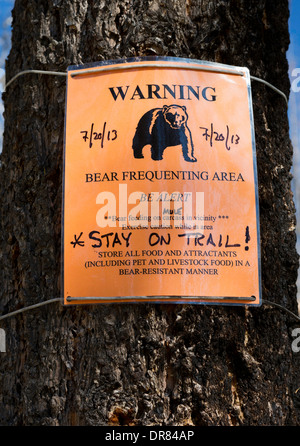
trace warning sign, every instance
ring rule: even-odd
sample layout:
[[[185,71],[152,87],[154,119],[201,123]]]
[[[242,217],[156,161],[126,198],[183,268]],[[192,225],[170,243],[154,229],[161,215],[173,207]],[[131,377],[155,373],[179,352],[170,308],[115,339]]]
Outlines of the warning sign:
[[[65,133],[63,215],[63,292],[65,305],[84,303],[138,301],[259,305],[261,300],[258,202],[255,148],[249,71],[244,68],[176,58],[141,58],[105,62],[96,65],[68,67]]]

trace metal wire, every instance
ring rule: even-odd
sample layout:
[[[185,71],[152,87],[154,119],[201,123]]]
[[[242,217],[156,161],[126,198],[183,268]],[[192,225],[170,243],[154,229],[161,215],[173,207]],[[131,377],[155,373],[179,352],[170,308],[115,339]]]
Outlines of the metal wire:
[[[296,315],[296,314],[279,304],[265,299],[263,299],[262,302],[262,304],[264,304],[272,306],[279,308],[283,310],[289,314],[293,317],[298,321],[300,321],[300,317]]]
[[[26,74],[30,73],[43,74],[50,75],[67,76],[67,72],[61,72],[41,70],[24,70],[17,74],[6,83],[4,91],[6,91],[6,88],[11,84],[19,77]],[[125,69],[128,67],[115,67],[109,66],[111,67],[105,67],[97,69],[83,70],[80,72],[76,72],[71,74],[72,78],[79,75],[103,71],[110,71],[118,69]],[[250,79],[256,81],[261,82],[275,91],[283,97],[288,105],[288,99],[286,95],[280,90],[268,82],[264,80],[254,76],[250,75]],[[235,71],[224,70],[215,68],[206,67],[202,67],[196,68],[191,66],[190,69],[198,69],[204,71],[210,71],[226,73],[230,74],[243,75],[244,73],[237,70]],[[167,65],[155,65],[162,68]],[[149,66],[156,66],[153,64],[149,64]],[[145,63],[142,67],[146,67]],[[185,66],[185,68],[189,68],[189,66]]]
[[[33,73],[39,74],[54,75],[62,76],[66,77],[68,73],[64,72],[49,71],[39,70],[25,70],[23,71],[22,71],[17,74],[7,82],[5,86],[4,91],[6,91],[6,88],[12,83],[19,77],[26,74]]]
[[[254,76],[250,76],[251,80],[254,80],[262,83],[266,85],[281,95],[285,99],[287,106],[288,104],[288,99],[286,95],[280,90],[268,82],[262,79],[258,78]]]
[[[28,306],[12,312],[8,313],[4,315],[0,316],[0,321],[13,316],[24,312],[27,311],[55,302],[59,301],[62,302],[62,299],[60,298],[55,298],[45,301],[32,305]]]
[[[61,298],[54,298],[49,300],[42,302],[29,306],[23,308],[6,314],[1,316],[0,317],[0,321],[18,314],[47,305],[54,302],[59,302],[63,303],[63,299]],[[300,321],[300,317],[291,311],[279,304],[265,299],[262,299],[262,304],[273,306],[283,310],[298,321],[299,323]]]

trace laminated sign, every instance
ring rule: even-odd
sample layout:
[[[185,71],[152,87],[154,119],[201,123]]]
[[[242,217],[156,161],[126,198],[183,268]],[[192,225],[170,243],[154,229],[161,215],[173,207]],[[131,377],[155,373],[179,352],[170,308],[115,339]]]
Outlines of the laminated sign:
[[[248,69],[194,60],[152,57],[110,61],[84,66],[72,66],[68,68],[65,134],[63,212],[63,291],[65,305],[101,302],[163,302],[244,305],[261,305],[261,293],[258,202],[256,163],[250,79]]]

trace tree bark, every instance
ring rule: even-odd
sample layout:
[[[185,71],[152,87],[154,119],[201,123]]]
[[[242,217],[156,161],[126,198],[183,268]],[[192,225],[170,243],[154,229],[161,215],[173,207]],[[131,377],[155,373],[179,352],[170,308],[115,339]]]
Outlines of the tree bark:
[[[291,350],[292,330],[298,325],[285,311],[264,305],[260,308],[146,304],[116,304],[67,308],[56,303],[1,321],[7,337],[7,351],[0,356],[0,425],[299,425],[299,356]],[[159,55],[192,58],[248,67],[252,75],[266,80],[289,94],[288,64],[286,58],[288,43],[288,0],[213,0],[96,0],[26,0],[16,0],[13,12],[12,48],[6,66],[7,81],[20,71],[30,69],[65,71],[68,65],[135,56]],[[4,93],[5,111],[4,147],[1,159],[1,289],[0,310],[3,314],[26,306],[60,296],[62,161],[64,129],[65,78],[31,74],[20,77]],[[282,97],[266,86],[253,82],[252,86],[258,167],[263,287],[263,297],[297,312],[296,289],[298,258],[295,247],[295,212],[291,190],[292,147],[290,142],[286,103]]]

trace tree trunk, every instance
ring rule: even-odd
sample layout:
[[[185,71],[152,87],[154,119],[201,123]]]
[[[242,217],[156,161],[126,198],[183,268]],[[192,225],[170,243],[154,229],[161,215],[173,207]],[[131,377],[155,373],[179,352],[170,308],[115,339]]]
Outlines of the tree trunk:
[[[0,325],[6,331],[7,353],[0,353],[0,425],[299,425],[299,356],[291,350],[292,330],[297,326],[291,316],[280,309],[264,305],[258,308],[191,305],[131,304],[95,305],[66,308],[56,303],[3,320]],[[266,80],[289,94],[288,66],[285,53],[289,45],[287,0],[258,0],[254,2],[243,0],[109,0],[27,0],[26,5],[20,0],[16,0],[13,15],[12,47],[7,63],[7,81],[20,71],[31,69],[65,71],[68,65],[134,56],[159,55],[192,58],[248,67],[252,75]],[[27,73],[13,82],[5,94],[5,128],[1,170],[1,289],[0,312],[4,314],[23,307],[60,296],[62,161],[64,129],[65,78]],[[298,258],[295,248],[295,212],[291,190],[292,147],[290,143],[286,104],[282,96],[265,86],[252,81],[259,185],[263,298],[276,302],[297,313],[296,284]]]

